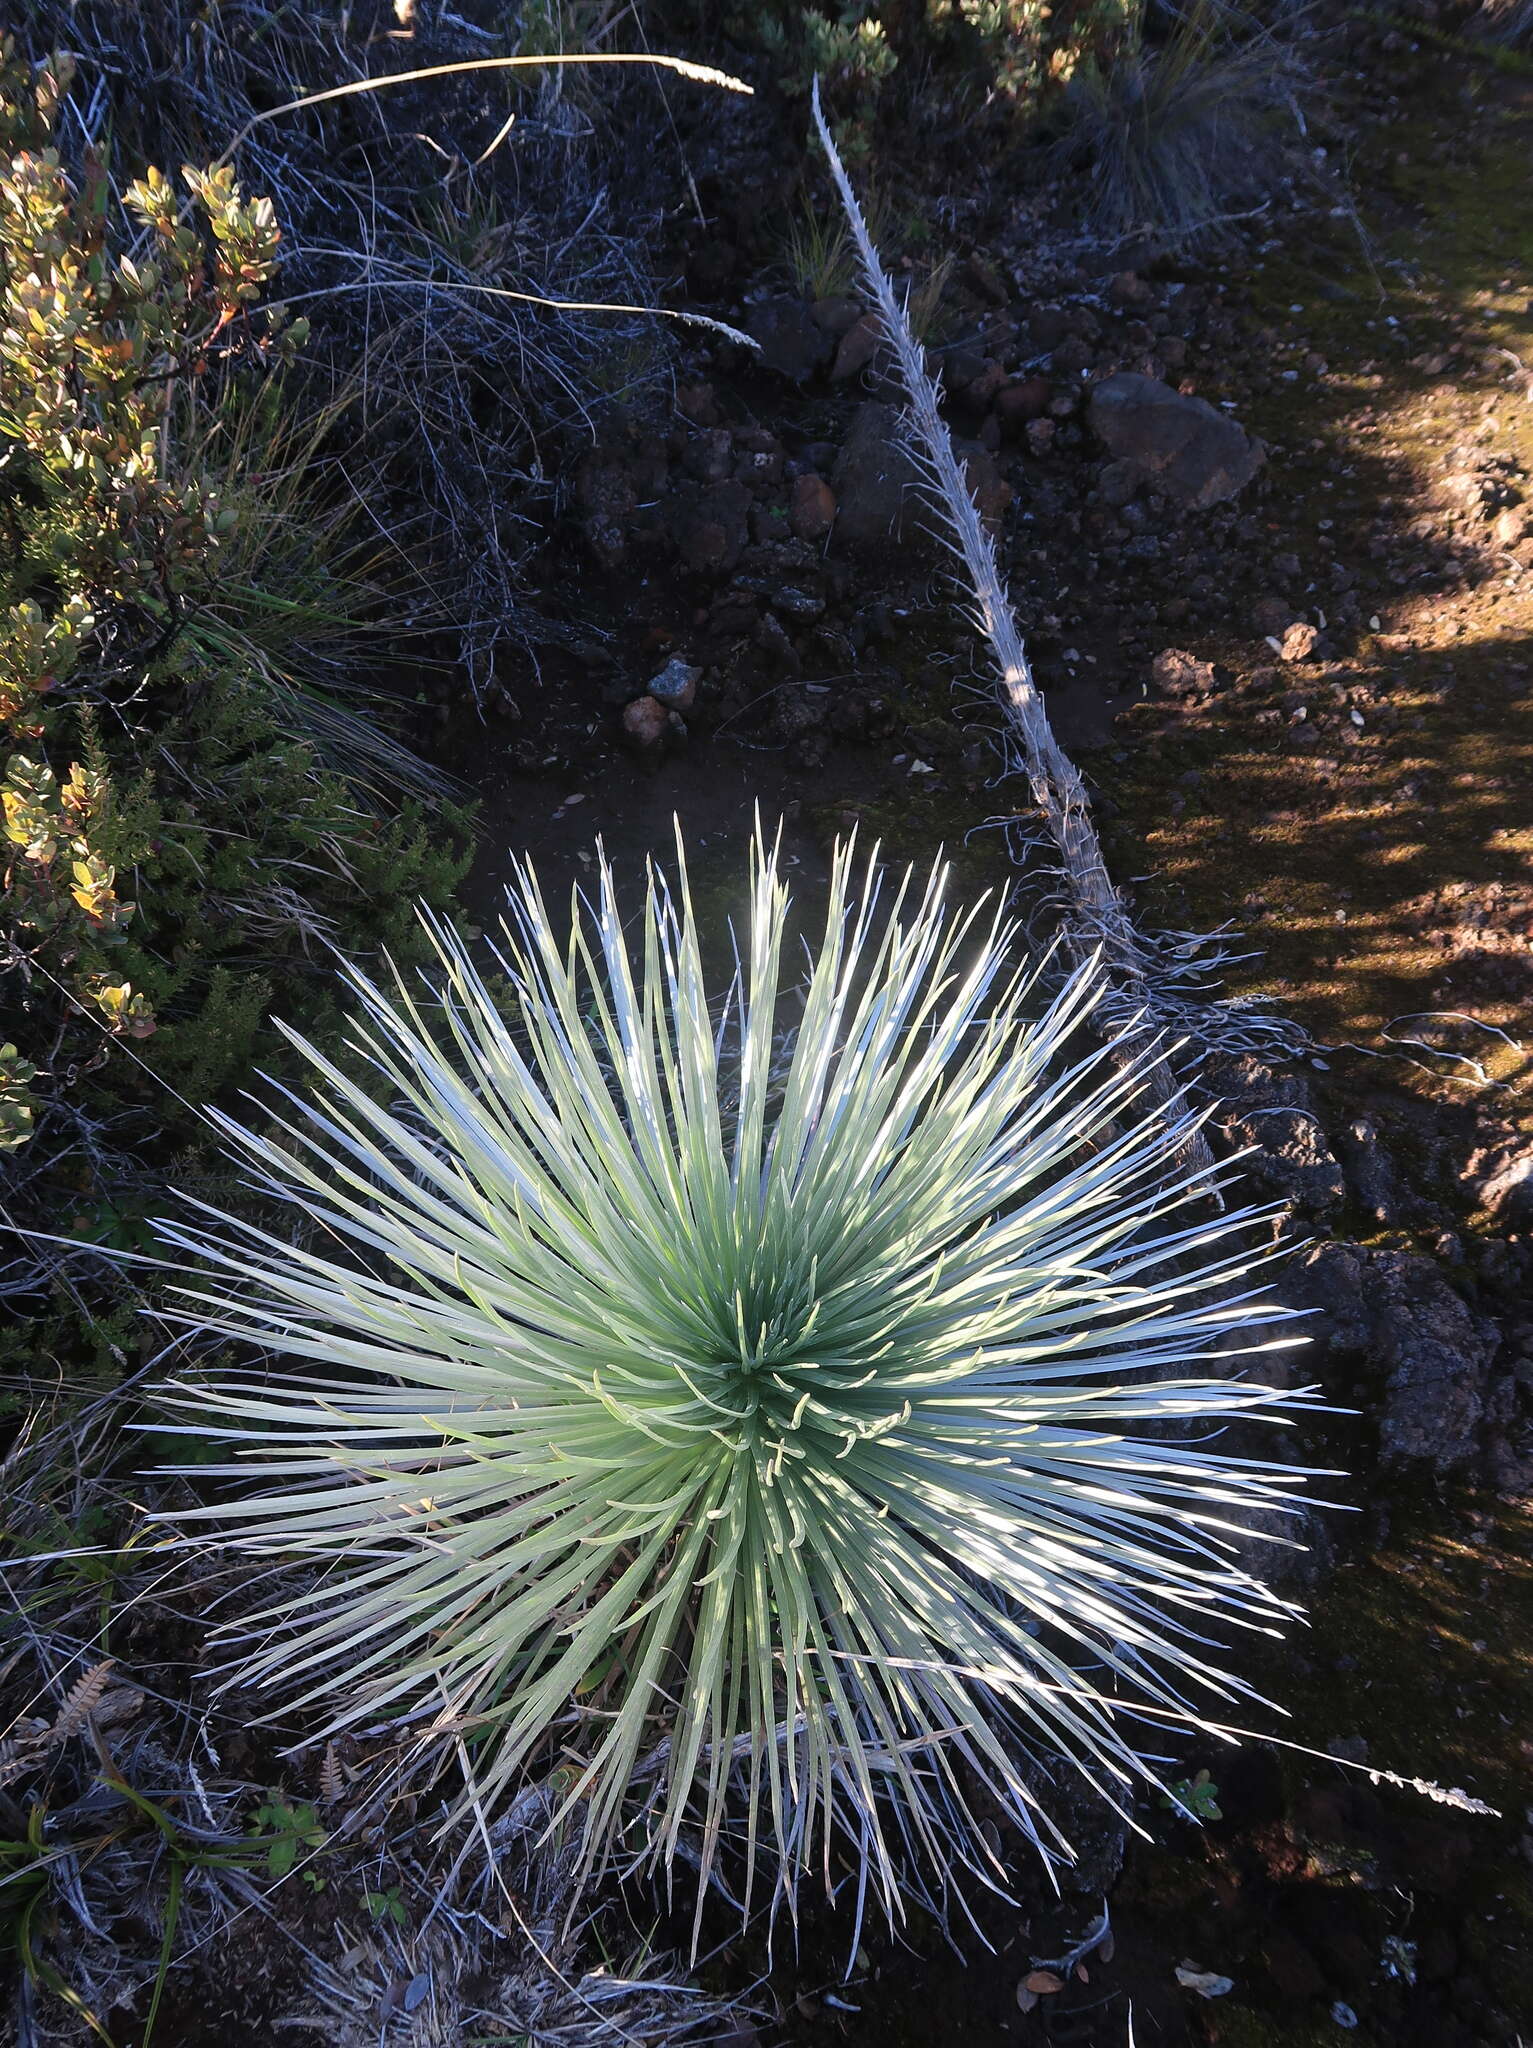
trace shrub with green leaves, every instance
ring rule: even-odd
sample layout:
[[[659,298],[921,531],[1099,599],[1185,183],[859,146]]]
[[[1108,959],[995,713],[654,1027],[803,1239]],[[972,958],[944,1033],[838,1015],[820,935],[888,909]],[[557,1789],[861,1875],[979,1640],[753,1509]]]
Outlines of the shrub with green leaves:
[[[91,157],[78,188],[50,141],[74,68],[62,55],[33,68],[0,40],[0,137],[9,152],[0,181],[0,510],[11,542],[0,576],[0,720],[7,742],[0,780],[8,858],[5,895],[12,950],[23,967],[64,968],[74,992],[117,1032],[146,1037],[156,1027],[151,1003],[116,972],[115,950],[136,910],[118,894],[113,819],[121,810],[92,716],[109,679],[136,686],[178,626],[188,577],[201,567],[228,523],[213,497],[165,476],[165,436],[176,385],[206,376],[211,359],[300,342],[277,314],[252,324],[252,308],[275,267],[278,233],[269,201],[246,199],[228,167],[182,174],[202,225],[185,220],[174,187],[154,168],[127,185],[119,221],[105,164]],[[62,773],[47,754],[69,728],[85,756]],[[128,241],[130,221],[148,244]]]
[[[306,415],[292,362],[304,328],[261,300],[276,265],[279,233],[270,202],[244,193],[229,167],[132,177],[85,143],[67,161],[57,142],[72,69],[64,57],[33,66],[0,40],[0,715],[0,1149],[6,1156],[8,1239],[0,1258],[0,1297],[38,1308],[64,1257],[51,1235],[115,1243],[138,1188],[206,1141],[195,1105],[249,1071],[271,999],[318,1029],[331,1002],[328,945],[363,954],[413,945],[415,900],[446,901],[464,865],[462,811],[396,800],[428,773],[334,685],[359,579],[327,445],[337,406]],[[75,1291],[55,1290],[59,1316],[92,1329],[109,1319]],[[24,1360],[50,1350],[35,1326],[17,1339]]]
[[[806,6],[802,0],[773,0],[729,21],[732,33],[759,43],[774,63],[777,81],[787,92],[805,96],[818,78],[844,160],[855,163],[872,153],[876,122],[901,81],[919,81],[918,96],[902,117],[951,106],[950,90],[957,86],[961,102],[972,106],[978,95],[996,98],[1031,116],[1047,106],[1088,58],[1113,49],[1122,39],[1135,14],[1135,0],[881,0],[825,0],[822,6]]]
[[[1148,1779],[1144,1730],[1245,1691],[1209,1644],[1220,1622],[1269,1629],[1291,1610],[1244,1569],[1237,1548],[1244,1513],[1292,1503],[1297,1472],[1221,1443],[1219,1426],[1306,1402],[1228,1371],[1231,1341],[1271,1314],[1248,1287],[1250,1216],[1216,1215],[1178,1155],[1188,1124],[1147,1110],[1140,1076],[1082,1040],[1096,986],[1082,974],[1050,1001],[1001,918],[945,908],[942,877],[855,892],[851,849],[837,851],[823,930],[801,983],[790,962],[790,906],[777,854],[758,844],[734,982],[716,1007],[684,870],[674,893],[653,873],[631,942],[609,869],[567,934],[522,869],[492,983],[451,931],[433,924],[438,969],[420,992],[356,976],[355,1074],[302,1045],[315,1076],[272,1137],[220,1120],[263,1197],[291,1205],[295,1240],[210,1209],[164,1228],[175,1250],[205,1263],[187,1318],[293,1362],[289,1374],[221,1377],[185,1390],[190,1434],[237,1444],[249,1495],[201,1510],[249,1549],[312,1562],[319,1576],[243,1625],[234,1682],[276,1690],[284,1711],[323,1705],[333,1731],[396,1713],[464,1738],[475,1798],[494,1803],[524,1771],[551,1770],[590,1855],[716,1858],[732,1815],[791,1885],[844,1825],[893,1911],[907,1849],[937,1871],[994,1867],[979,1824],[992,1799],[1046,1852],[1062,1845],[1032,1789],[1025,1753],[1072,1760],[1117,1799]]]

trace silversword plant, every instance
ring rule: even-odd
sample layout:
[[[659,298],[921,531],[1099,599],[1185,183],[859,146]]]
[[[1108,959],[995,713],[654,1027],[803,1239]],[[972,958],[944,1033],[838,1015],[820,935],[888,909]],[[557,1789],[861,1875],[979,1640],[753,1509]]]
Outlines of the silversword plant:
[[[488,1805],[562,1753],[563,1804],[594,1862],[614,1852],[714,1864],[726,1820],[791,1885],[844,1824],[891,1909],[905,1868],[989,1864],[982,1818],[997,1801],[1047,1854],[1066,1850],[1035,1799],[1036,1761],[1068,1760],[1119,1800],[1154,1773],[1140,1752],[1166,1722],[1243,1691],[1209,1643],[1219,1621],[1270,1630],[1290,1611],[1238,1562],[1245,1515],[1292,1503],[1297,1473],[1220,1447],[1220,1426],[1305,1402],[1230,1372],[1231,1343],[1270,1315],[1251,1291],[1250,1215],[1209,1217],[1207,1183],[1178,1165],[1186,1122],[1142,1109],[1139,1078],[1083,1033],[1097,988],[1085,971],[1048,1001],[1000,915],[947,909],[942,871],[892,887],[837,850],[822,934],[798,971],[779,855],[759,841],[731,990],[712,1002],[683,858],[674,891],[652,871],[641,918],[625,932],[608,865],[567,933],[523,868],[492,985],[453,932],[432,926],[441,969],[424,993],[353,977],[368,1086],[299,1040],[317,1075],[274,1136],[223,1125],[263,1192],[299,1212],[297,1242],[216,1210],[167,1229],[203,1266],[194,1319],[294,1361],[290,1376],[242,1376],[187,1390],[195,1431],[244,1445],[257,1489],[206,1511],[251,1549],[314,1562],[320,1574],[257,1620],[235,1672],[342,1728],[406,1712],[458,1731],[473,1800]]]

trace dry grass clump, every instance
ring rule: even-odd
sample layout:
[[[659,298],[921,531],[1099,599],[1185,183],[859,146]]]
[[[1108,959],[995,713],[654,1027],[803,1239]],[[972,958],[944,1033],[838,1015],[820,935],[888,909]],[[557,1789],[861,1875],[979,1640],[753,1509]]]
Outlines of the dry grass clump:
[[[1149,33],[1150,9],[1142,3],[1131,15],[1125,36],[1109,53],[1089,58],[1075,74],[1061,108],[1067,126],[1057,147],[1060,164],[1079,178],[1079,208],[1094,233],[1114,239],[1149,234],[1181,243],[1214,237],[1231,215],[1261,204],[1290,168],[1303,123],[1297,104],[1305,73],[1291,41],[1212,0],[1195,0],[1162,37]]]
[[[205,1629],[260,1597],[245,1568],[144,1538],[143,1508],[183,1511],[195,1496],[182,1482],[144,1483],[137,1470],[157,1447],[139,1431],[132,1380],[106,1397],[62,1396],[37,1408],[0,1465],[8,1626],[0,1679],[0,1953],[11,1967],[0,1981],[0,2037],[26,2048],[126,2042],[166,2048],[221,2024],[231,2039],[281,2038],[302,2027],[340,2048],[398,2040],[454,2048],[471,2034],[524,2040],[541,2048],[672,2048],[726,2037],[739,2006],[702,1991],[606,1901],[581,1901],[574,1839],[543,1833],[554,1803],[547,1787],[532,1787],[451,1862],[432,1847],[432,1807],[418,1803],[398,1745],[389,1738],[309,1747],[288,1760],[249,1739],[242,1702],[210,1710],[194,1683]]]

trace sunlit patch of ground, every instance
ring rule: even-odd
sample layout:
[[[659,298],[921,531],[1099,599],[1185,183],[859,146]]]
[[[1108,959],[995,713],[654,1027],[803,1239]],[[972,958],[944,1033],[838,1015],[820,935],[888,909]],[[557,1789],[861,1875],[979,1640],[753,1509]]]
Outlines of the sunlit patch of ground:
[[[1380,174],[1401,210],[1374,232],[1371,261],[1349,226],[1306,267],[1291,254],[1255,279],[1257,317],[1270,319],[1272,364],[1319,352],[1324,371],[1278,380],[1246,409],[1252,425],[1281,443],[1273,458],[1283,527],[1306,534],[1317,558],[1355,565],[1363,615],[1356,629],[1332,634],[1329,659],[1284,664],[1256,631],[1195,650],[1221,663],[1232,685],[1189,711],[1145,703],[1123,720],[1124,742],[1096,771],[1123,809],[1121,847],[1148,850],[1147,916],[1186,929],[1235,921],[1266,954],[1230,976],[1237,993],[1268,992],[1324,1039],[1382,1051],[1400,1037],[1447,1049],[1391,1071],[1424,1087],[1506,1084],[1508,1109],[1533,1122],[1533,536],[1511,541],[1496,517],[1533,488],[1533,91],[1497,87],[1466,128],[1450,99],[1375,138]],[[1473,476],[1484,476],[1485,502],[1465,499]]]

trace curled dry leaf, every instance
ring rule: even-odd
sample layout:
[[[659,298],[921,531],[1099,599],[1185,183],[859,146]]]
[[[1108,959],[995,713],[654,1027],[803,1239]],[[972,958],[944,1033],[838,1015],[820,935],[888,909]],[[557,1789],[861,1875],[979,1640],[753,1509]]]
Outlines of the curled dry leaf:
[[[1038,1994],[1028,1989],[1025,1979],[1017,1985],[1016,2002],[1023,2014],[1034,2010],[1040,2002]]]
[[[46,1721],[34,1718],[17,1724],[15,1733],[0,1744],[0,1787],[7,1785],[35,1767],[50,1744],[50,1728]]]
[[[1050,1970],[1037,1969],[1030,1972],[1023,1981],[1027,1989],[1041,1996],[1056,1994],[1064,1988],[1064,1980]]]

